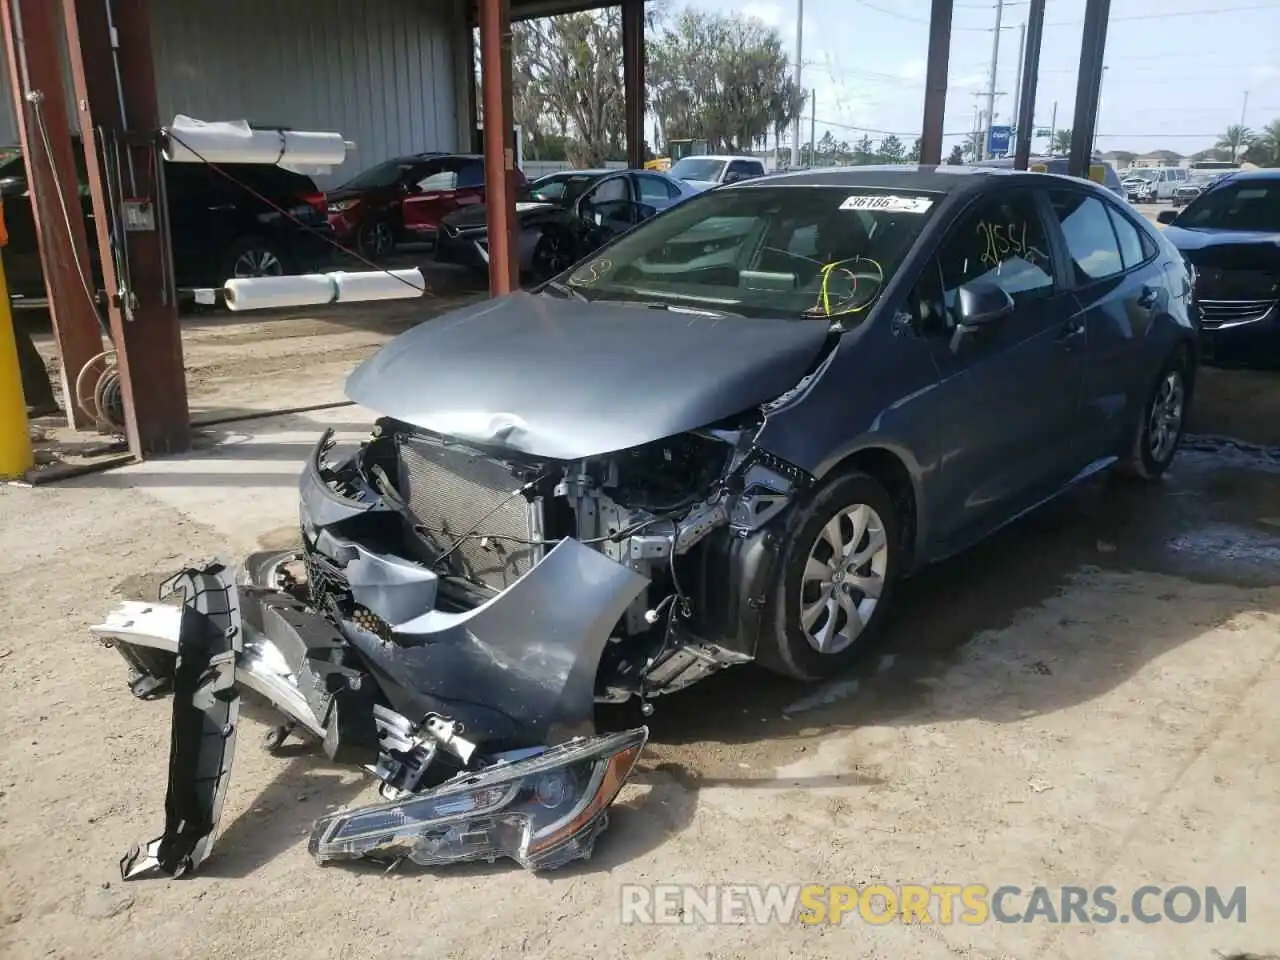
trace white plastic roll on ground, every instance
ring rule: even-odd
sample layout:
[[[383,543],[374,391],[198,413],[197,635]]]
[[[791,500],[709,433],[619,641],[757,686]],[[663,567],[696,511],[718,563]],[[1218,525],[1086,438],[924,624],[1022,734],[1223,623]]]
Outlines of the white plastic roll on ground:
[[[163,155],[169,162],[195,162],[265,164],[311,167],[329,167],[341,165],[345,161],[348,145],[340,133],[267,129],[252,129],[246,121],[205,122],[178,114],[163,137]]]
[[[248,278],[234,278],[226,281],[223,288],[224,298],[229,309],[237,311],[326,304],[335,301],[338,291],[330,274],[308,274],[291,276]]]
[[[420,298],[425,290],[426,284],[419,268],[386,271],[348,272],[337,272],[330,274],[338,291],[337,302],[349,302]]]

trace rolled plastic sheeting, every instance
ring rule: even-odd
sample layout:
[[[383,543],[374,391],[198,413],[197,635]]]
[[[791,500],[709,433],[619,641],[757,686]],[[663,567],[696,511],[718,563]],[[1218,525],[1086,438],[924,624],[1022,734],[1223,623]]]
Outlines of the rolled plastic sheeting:
[[[163,155],[169,162],[262,164],[310,168],[339,166],[345,161],[348,145],[340,133],[251,128],[246,121],[205,122],[179,114],[165,131],[163,139]]]
[[[337,272],[330,274],[338,290],[338,302],[370,301],[419,298],[425,291],[425,281],[419,269],[413,268],[389,271]]]
[[[228,308],[234,311],[326,304],[336,300],[336,287],[330,274],[307,274],[290,276],[228,279],[224,285],[224,298]]]
[[[356,302],[419,298],[425,293],[426,282],[418,268],[389,271],[341,272],[274,277],[228,279],[224,285],[224,298],[229,309],[235,311],[319,305],[337,302]]]

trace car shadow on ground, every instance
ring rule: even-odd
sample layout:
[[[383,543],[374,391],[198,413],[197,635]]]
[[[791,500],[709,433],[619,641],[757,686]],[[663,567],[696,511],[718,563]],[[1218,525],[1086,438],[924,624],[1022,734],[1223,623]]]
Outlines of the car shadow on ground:
[[[1104,476],[1021,520],[975,548],[904,581],[896,597],[895,614],[874,647],[846,674],[824,684],[811,685],[787,680],[750,665],[725,671],[686,691],[653,701],[655,714],[642,719],[635,704],[600,709],[599,722],[607,730],[645,722],[651,730],[651,754],[661,760],[683,745],[712,743],[743,746],[821,738],[837,729],[873,725],[926,724],[965,719],[1009,722],[1086,703],[1119,686],[1153,660],[1205,632],[1205,624],[1172,622],[1157,628],[1099,610],[1056,610],[1061,634],[1011,639],[987,667],[999,676],[1015,670],[1029,679],[1004,690],[993,675],[988,697],[938,696],[938,680],[960,661],[962,651],[984,633],[1009,627],[1022,612],[1052,601],[1078,577],[1096,572],[1169,574],[1192,583],[1260,588],[1280,584],[1280,463],[1245,452],[1234,458],[1196,450],[1194,438],[1163,482],[1147,486]],[[1221,623],[1258,608],[1248,592],[1240,594],[1239,607],[1216,610]],[[1177,601],[1176,592],[1157,599]]]

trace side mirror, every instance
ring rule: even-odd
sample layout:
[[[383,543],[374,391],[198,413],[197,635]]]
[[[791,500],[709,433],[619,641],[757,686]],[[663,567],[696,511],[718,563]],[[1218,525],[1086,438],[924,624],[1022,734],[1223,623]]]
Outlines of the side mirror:
[[[1014,312],[1014,302],[1011,296],[1002,288],[992,283],[983,281],[976,281],[959,287],[957,305],[959,326],[966,331],[975,331],[992,327]]]
[[[1174,210],[1161,210],[1157,216],[1157,222],[1161,224],[1172,224],[1176,219],[1178,215],[1178,211]]]

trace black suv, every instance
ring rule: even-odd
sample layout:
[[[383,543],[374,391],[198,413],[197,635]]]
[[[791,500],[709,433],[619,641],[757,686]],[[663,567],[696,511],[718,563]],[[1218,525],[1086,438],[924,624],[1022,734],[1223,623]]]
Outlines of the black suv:
[[[229,164],[220,166],[235,182],[202,164],[164,163],[176,284],[179,288],[219,286],[230,277],[276,275],[303,272],[326,263],[333,249],[323,236],[333,236],[327,219],[326,197],[311,178],[274,166]],[[10,148],[0,164],[0,196],[10,244],[3,251],[11,297],[40,300],[46,295],[22,152]],[[86,222],[95,286],[102,287],[87,178],[79,138],[72,139],[80,182],[79,203]],[[253,195],[245,186],[288,211],[300,225]]]

